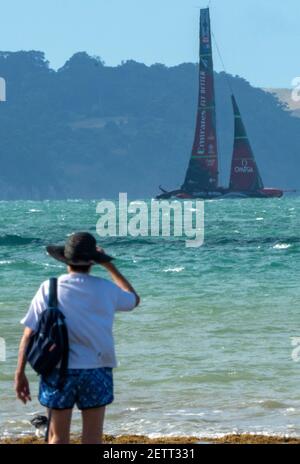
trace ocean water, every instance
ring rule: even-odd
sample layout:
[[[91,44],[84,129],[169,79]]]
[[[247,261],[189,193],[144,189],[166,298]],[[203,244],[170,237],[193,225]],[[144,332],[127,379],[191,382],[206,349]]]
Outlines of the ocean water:
[[[142,297],[142,306],[131,313],[116,315],[115,335],[119,366],[115,371],[115,402],[107,410],[105,431],[112,434],[181,435],[216,436],[228,433],[243,432],[273,434],[300,435],[300,364],[292,359],[292,339],[300,336],[300,291],[299,284],[300,262],[300,196],[269,200],[226,200],[205,202],[205,243],[200,249],[185,248],[184,239],[142,238],[107,238],[102,240],[105,249],[116,257],[120,269],[132,280]],[[0,202],[0,336],[6,339],[7,361],[0,363],[0,435],[28,434],[33,431],[29,421],[33,414],[44,411],[36,399],[38,380],[34,373],[30,373],[33,401],[25,406],[16,400],[13,389],[13,377],[21,328],[19,323],[41,281],[63,272],[65,267],[47,256],[44,250],[46,244],[63,240],[70,233],[77,230],[95,231],[97,201]],[[74,412],[73,431],[79,431],[80,414]],[[94,272],[105,277],[105,271],[98,267]]]

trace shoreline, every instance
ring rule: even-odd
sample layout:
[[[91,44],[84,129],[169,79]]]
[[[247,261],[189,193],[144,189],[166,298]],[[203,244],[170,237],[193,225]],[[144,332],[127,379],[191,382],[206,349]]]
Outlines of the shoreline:
[[[104,435],[104,439],[103,444],[296,444],[300,445],[300,437],[290,437],[242,434],[238,434],[234,435],[227,435],[221,438],[191,437],[178,436],[176,437],[164,437],[152,438],[142,435],[124,435],[118,436],[108,435]],[[24,444],[45,444],[42,438],[38,438],[34,436],[28,436],[24,437],[16,437],[0,438],[0,444],[9,444],[13,445]],[[71,444],[80,444],[80,436],[72,435],[71,438]]]

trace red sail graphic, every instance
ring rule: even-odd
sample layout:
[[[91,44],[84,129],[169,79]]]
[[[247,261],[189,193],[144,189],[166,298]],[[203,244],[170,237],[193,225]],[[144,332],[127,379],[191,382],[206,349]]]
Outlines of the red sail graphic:
[[[235,191],[248,192],[252,192],[264,189],[263,184],[253,153],[241,116],[235,97],[232,94],[232,99],[235,121],[235,128],[234,145],[231,171],[230,186],[230,190]]]
[[[199,83],[199,97],[196,129],[191,158],[184,183],[182,189],[187,192],[192,193],[204,191],[213,191],[217,189],[218,185],[218,156],[217,147],[216,124],[215,97],[213,68],[212,47],[209,9],[201,9],[200,20],[200,60]]]

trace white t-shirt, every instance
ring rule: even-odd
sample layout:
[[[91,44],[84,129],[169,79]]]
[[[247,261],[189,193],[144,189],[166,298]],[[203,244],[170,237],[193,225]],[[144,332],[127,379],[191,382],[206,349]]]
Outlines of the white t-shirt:
[[[103,367],[116,367],[117,364],[114,345],[113,332],[114,315],[116,311],[131,311],[136,305],[136,298],[134,294],[121,289],[114,283],[108,280],[87,274],[73,273],[63,275],[58,278],[58,294],[59,308],[65,316],[68,330],[70,350],[68,367],[75,369],[87,369]],[[49,280],[43,283],[36,294],[25,317],[20,322],[35,332],[40,314],[47,308],[49,289]]]

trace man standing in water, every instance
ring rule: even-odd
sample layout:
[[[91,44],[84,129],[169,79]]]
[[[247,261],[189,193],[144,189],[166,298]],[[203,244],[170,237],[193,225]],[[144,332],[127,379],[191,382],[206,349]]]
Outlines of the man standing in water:
[[[46,378],[41,378],[39,392],[39,402],[51,411],[51,419],[49,431],[49,444],[69,444],[72,412],[75,405],[82,411],[82,444],[100,444],[102,440],[105,406],[113,402],[113,369],[116,365],[116,360],[113,336],[113,324],[115,311],[130,311],[139,304],[140,299],[133,287],[111,262],[112,258],[101,249],[97,247],[95,238],[90,233],[77,233],[72,235],[64,246],[50,246],[46,249],[52,257],[68,265],[68,273],[58,277],[58,306],[66,318],[69,340],[69,355],[67,375],[62,390],[54,386],[60,371],[56,369]],[[21,322],[25,327],[19,350],[18,364],[15,375],[15,388],[18,398],[25,404],[31,400],[28,380],[25,374],[26,358],[26,349],[32,336],[36,330],[40,316],[47,307],[49,294],[49,281],[45,281],[40,287],[32,302],[28,312]],[[91,267],[97,263],[101,264],[109,272],[113,282],[105,279],[90,275]]]

